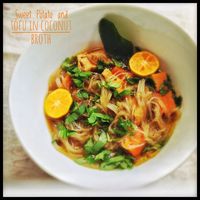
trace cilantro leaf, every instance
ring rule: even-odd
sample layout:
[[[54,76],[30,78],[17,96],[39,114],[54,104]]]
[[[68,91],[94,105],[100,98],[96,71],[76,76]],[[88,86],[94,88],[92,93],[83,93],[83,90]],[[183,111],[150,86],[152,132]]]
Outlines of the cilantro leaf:
[[[70,115],[66,117],[65,122],[67,124],[69,124],[77,120],[79,117],[77,113],[74,113],[70,114]]]
[[[65,122],[67,124],[69,124],[75,121],[82,115],[85,113],[87,108],[85,104],[81,104],[80,106],[75,109],[73,109],[73,112],[69,115],[66,117]]]
[[[107,136],[105,132],[103,131],[102,131],[100,136],[99,137],[98,141],[94,144],[93,149],[93,153],[95,154],[99,152],[104,146],[107,142]]]
[[[67,57],[63,62],[61,65],[61,68],[66,71],[68,71],[69,68],[75,63],[76,57],[74,56],[70,57]]]
[[[107,150],[104,150],[102,151],[95,156],[95,161],[99,161],[100,160],[104,161],[108,159],[110,154],[111,154],[111,151]]]
[[[116,129],[115,127],[114,131],[118,136],[122,136],[128,133],[128,131],[134,132],[132,131],[134,131],[134,127],[133,123],[129,120],[124,120],[120,117],[117,124]]]
[[[117,98],[121,98],[125,96],[133,94],[132,93],[132,91],[128,89],[124,90],[123,91],[119,93],[115,90],[114,93],[114,97]]]
[[[181,107],[182,103],[182,96],[174,96],[174,99],[176,106]]]
[[[66,138],[76,133],[75,131],[70,130],[65,127],[63,123],[61,123],[57,125],[58,133],[59,136],[63,138]]]
[[[94,112],[92,112],[88,119],[88,123],[92,125],[93,126],[97,124],[97,122],[110,122],[112,119],[113,118],[108,115],[100,113]]]
[[[96,69],[98,73],[102,73],[105,68],[110,68],[112,64],[113,63],[105,63],[104,61],[100,60],[98,60]]]
[[[92,72],[84,72],[80,70],[76,64],[72,65],[73,66],[66,64],[70,61],[66,60],[64,70],[68,72],[69,72],[69,73],[72,78],[73,82],[74,83],[76,87],[81,88],[82,88],[84,84],[83,82],[91,76]]]
[[[78,79],[72,78],[74,79],[72,79],[74,83],[78,88],[82,88],[83,86],[83,81]]]
[[[128,83],[132,85],[137,84],[138,84],[141,79],[140,77],[131,77],[126,79]]]
[[[115,89],[120,87],[122,85],[120,83],[114,82],[107,82],[103,81],[100,83],[100,87],[104,87],[108,89]]]
[[[77,94],[77,96],[81,99],[88,99],[89,97],[89,93],[84,90],[79,90]]]
[[[117,155],[113,157],[112,157],[105,161],[100,164],[100,168],[103,170],[121,169],[131,169],[133,166],[132,158],[129,157],[124,155]]]
[[[99,137],[98,141],[94,142],[92,138],[88,139],[89,140],[85,143],[84,148],[85,152],[88,154],[97,154],[104,146],[107,142],[107,137],[105,132],[103,131],[102,131],[100,136]]]

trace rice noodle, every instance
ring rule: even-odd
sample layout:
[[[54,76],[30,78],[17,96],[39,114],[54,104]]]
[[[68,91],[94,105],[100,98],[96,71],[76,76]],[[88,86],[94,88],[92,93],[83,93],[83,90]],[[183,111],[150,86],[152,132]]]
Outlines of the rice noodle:
[[[61,140],[67,151],[72,152],[70,153],[81,154],[83,153],[83,148],[81,147],[74,146],[72,142],[72,144],[69,143],[69,139],[67,138],[68,139],[63,139]]]
[[[109,90],[103,87],[101,89],[100,103],[102,106],[105,112],[107,110],[107,106],[111,98],[112,94],[113,93]]]
[[[125,132],[127,135],[138,132],[143,134],[145,139],[145,144],[154,145],[164,141],[171,133],[173,125],[180,115],[180,110],[177,106],[173,111],[169,113],[166,106],[163,102],[162,99],[155,95],[156,91],[151,92],[145,83],[146,78],[141,78],[137,84],[131,85],[124,80],[129,77],[129,73],[121,71],[117,71],[114,75],[110,72],[110,66],[106,69],[111,73],[107,73],[109,77],[104,77],[104,75],[96,72],[96,64],[100,58],[105,57],[105,61],[112,62],[101,49],[92,49],[94,50],[83,53],[77,57],[77,63],[79,68],[84,71],[92,71],[92,75],[86,80],[84,80],[83,88],[81,88],[89,93],[89,97],[82,99],[76,96],[79,89],[73,85],[70,90],[73,100],[78,103],[79,107],[83,103],[89,108],[98,108],[98,112],[111,116],[113,119],[108,126],[104,127],[104,123],[99,122],[93,126],[87,125],[87,119],[89,115],[87,111],[79,117],[76,121],[65,125],[68,130],[71,130],[77,132],[64,139],[60,137],[56,128],[54,127],[54,133],[53,138],[61,142],[63,144],[58,146],[75,155],[79,154],[84,155],[84,145],[90,137],[95,142],[99,140],[99,132],[103,129],[109,137],[104,149],[111,150],[113,155],[115,154],[117,149],[122,145],[122,136],[117,135],[115,130],[119,129],[119,119],[128,120],[132,122],[133,128],[128,128]],[[120,91],[127,90],[131,90],[131,94],[123,97],[117,98],[113,95],[113,89],[109,89],[101,86],[103,81],[110,83],[120,83]],[[65,72],[60,71],[56,73],[55,77],[52,80],[59,89],[63,87],[62,80],[63,82]],[[134,144],[129,145],[129,148],[132,149],[143,146],[144,143],[138,145]],[[51,119],[51,123],[56,125],[57,121]],[[64,120],[62,117],[59,122]],[[96,51],[94,55],[92,51]],[[88,62],[89,66],[85,66]]]
[[[100,91],[99,86],[101,82],[103,79],[103,77],[102,76],[98,74],[94,74],[88,82],[88,85],[85,89],[89,92],[91,92],[95,94],[100,94],[101,90]]]
[[[116,115],[118,111],[118,106],[114,105],[116,104],[108,103],[107,108],[108,108],[114,112]]]

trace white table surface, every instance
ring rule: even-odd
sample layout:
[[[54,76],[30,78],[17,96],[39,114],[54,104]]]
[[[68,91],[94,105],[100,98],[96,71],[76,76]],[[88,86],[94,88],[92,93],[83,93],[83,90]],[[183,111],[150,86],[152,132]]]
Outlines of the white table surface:
[[[65,9],[70,10],[75,9],[81,6],[87,6],[88,3],[51,4],[24,4],[4,4],[3,21],[3,34],[4,38],[3,49],[4,62],[3,69],[4,76],[3,81],[4,92],[3,97],[3,151],[4,158],[3,163],[3,190],[4,196],[197,196],[197,155],[196,151],[180,166],[170,174],[155,182],[144,187],[118,191],[94,190],[81,188],[76,186],[60,182],[48,175],[42,170],[31,160],[22,147],[15,134],[10,118],[8,106],[8,92],[11,76],[16,63],[19,57],[26,49],[29,44],[29,39],[25,36],[16,37],[10,33],[10,21],[14,15],[15,9],[26,9],[47,8],[53,11],[63,10]],[[197,43],[197,5],[192,3],[188,4],[178,4],[154,3],[150,4],[146,3],[135,3],[134,5],[149,9],[162,15],[171,20],[179,26],[184,29],[187,34]]]

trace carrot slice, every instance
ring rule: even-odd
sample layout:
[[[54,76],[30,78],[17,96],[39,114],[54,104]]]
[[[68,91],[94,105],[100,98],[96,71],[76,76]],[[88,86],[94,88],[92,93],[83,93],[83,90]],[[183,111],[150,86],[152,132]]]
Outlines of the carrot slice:
[[[167,75],[166,72],[159,72],[161,73],[152,74],[152,78],[154,81],[156,86],[156,90],[159,91],[160,89],[160,87],[165,80],[167,79]]]
[[[174,101],[172,92],[170,91],[165,95],[163,96],[158,93],[155,93],[154,95],[160,98],[166,107],[167,113],[171,113],[176,107],[176,105]]]
[[[145,143],[145,138],[143,134],[139,132],[137,132],[133,135],[127,135],[123,137],[121,142],[121,146],[125,149],[132,155],[135,157],[138,157],[141,153],[145,146],[146,142]]]

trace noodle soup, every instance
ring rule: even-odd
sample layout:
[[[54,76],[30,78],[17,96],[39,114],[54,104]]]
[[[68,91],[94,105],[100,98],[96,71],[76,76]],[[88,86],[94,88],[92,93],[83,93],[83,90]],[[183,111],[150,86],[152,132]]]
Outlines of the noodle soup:
[[[52,143],[59,152],[63,153],[77,163],[85,166],[103,170],[126,169],[131,169],[134,165],[138,165],[155,156],[166,143],[173,131],[176,122],[180,116],[180,109],[182,100],[181,96],[177,96],[170,78],[166,71],[163,71],[160,65],[158,57],[151,52],[132,46],[130,42],[123,38],[119,39],[122,43],[120,49],[127,47],[128,51],[121,52],[117,50],[113,44],[107,44],[108,40],[104,36],[104,34],[100,28],[100,35],[103,43],[103,47],[95,48],[89,48],[71,57],[66,58],[59,68],[53,73],[49,80],[48,93],[45,99],[44,106],[45,114],[52,137]],[[101,21],[100,26],[104,23],[112,27],[117,37],[116,30],[109,21]]]

